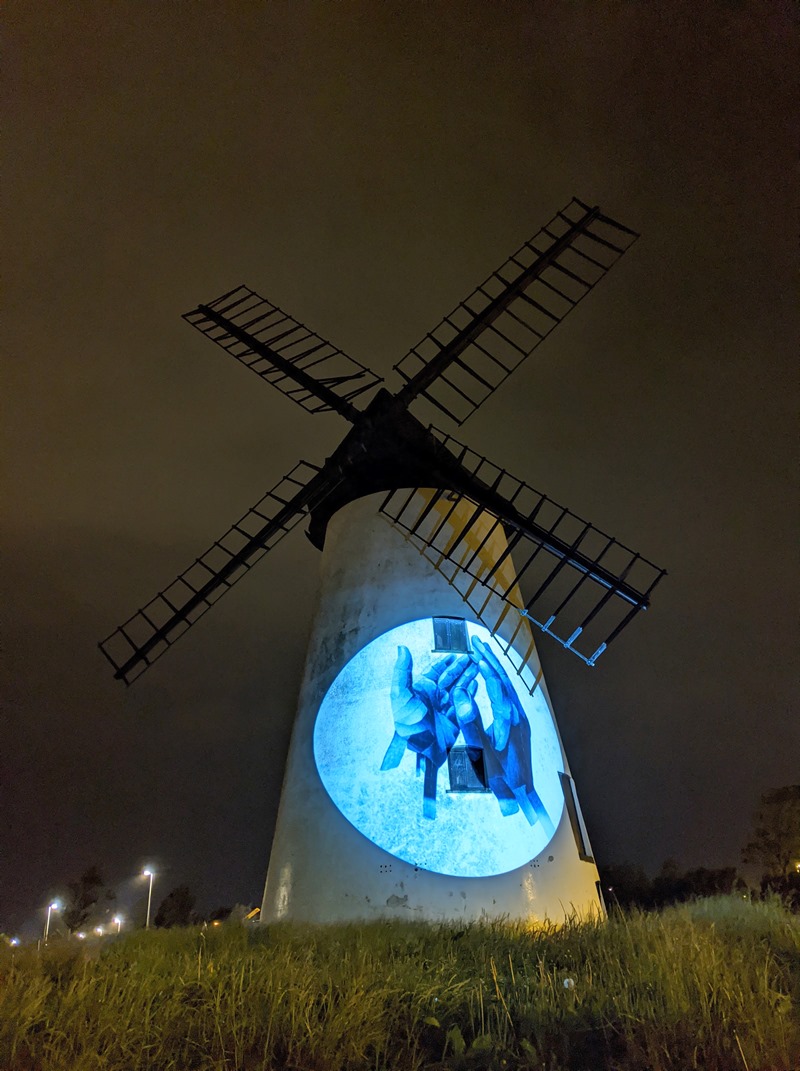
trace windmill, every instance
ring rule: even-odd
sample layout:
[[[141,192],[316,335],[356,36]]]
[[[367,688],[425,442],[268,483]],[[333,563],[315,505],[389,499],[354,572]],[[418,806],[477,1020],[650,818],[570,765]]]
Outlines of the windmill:
[[[270,861],[262,918],[329,920],[414,913],[416,917],[555,916],[598,909],[597,872],[533,641],[532,624],[592,666],[649,599],[664,571],[438,429],[424,426],[408,409],[421,396],[459,426],[487,399],[592,289],[638,237],[633,231],[575,198],[468,296],[394,367],[403,383],[393,395],[375,374],[246,286],[240,286],[183,316],[192,326],[310,413],[336,411],[353,426],[322,466],[302,461],[182,574],[99,645],[119,678],[130,684],[261,558],[307,516],[310,542],[324,551],[320,600],[311,637]]]

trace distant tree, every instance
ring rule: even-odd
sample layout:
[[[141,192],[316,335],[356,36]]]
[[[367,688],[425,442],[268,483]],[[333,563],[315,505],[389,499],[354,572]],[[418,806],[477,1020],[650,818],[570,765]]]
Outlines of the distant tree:
[[[609,909],[614,906],[625,909],[632,907],[648,908],[652,903],[652,884],[642,868],[628,863],[623,863],[599,868],[603,896]]]
[[[761,893],[776,893],[783,899],[786,906],[796,913],[800,913],[800,872],[794,871],[785,877],[777,876],[765,876],[761,882]]]
[[[661,868],[654,878],[652,884],[653,905],[658,906],[663,906],[667,904],[677,902],[688,898],[686,883],[684,877],[680,872],[677,862],[670,858],[663,862]]]
[[[154,923],[156,927],[170,928],[176,926],[187,926],[195,922],[193,910],[195,903],[195,898],[186,885],[181,885],[172,890],[161,903],[155,916]]]
[[[648,878],[642,868],[629,864],[601,867],[600,874],[604,897],[609,907],[616,906],[623,909],[634,907],[647,909],[684,901],[694,897],[703,897],[731,893],[738,883],[735,867],[712,869],[702,867],[681,872],[676,861],[669,859],[664,862],[660,870],[652,880]]]
[[[696,897],[705,897],[731,893],[737,881],[736,868],[732,867],[713,869],[702,867],[680,872],[677,863],[673,860],[668,860],[663,863],[660,871],[653,880],[652,887],[653,902],[656,907],[684,901]]]
[[[86,870],[77,882],[69,883],[68,887],[70,895],[62,916],[65,924],[72,933],[84,925],[101,897],[108,901],[115,900],[114,890],[104,888],[105,884],[97,866],[93,866]]]
[[[800,862],[800,785],[792,785],[776,789],[761,796],[760,805],[753,817],[753,837],[742,850],[743,859],[747,864],[762,866],[762,879],[781,879],[785,882]]]
[[[682,878],[685,894],[684,898],[693,897],[705,897],[731,894],[737,885],[737,875],[735,867],[713,868],[700,867],[686,871]]]
[[[221,906],[210,913],[208,917],[208,922],[224,922],[229,918],[233,909],[231,907]]]

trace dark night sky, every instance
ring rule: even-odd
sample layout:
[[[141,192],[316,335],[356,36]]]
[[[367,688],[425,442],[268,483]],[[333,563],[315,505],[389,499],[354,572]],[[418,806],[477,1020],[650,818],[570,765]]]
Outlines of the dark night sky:
[[[32,925],[49,897],[95,862],[132,912],[142,888],[130,879],[148,861],[160,867],[157,896],[186,881],[205,905],[260,901],[294,702],[315,595],[318,553],[296,532],[130,690],[115,682],[95,644],[185,567],[302,457],[321,462],[347,428],[338,416],[307,416],[185,325],[179,315],[244,280],[381,374],[574,193],[642,232],[642,238],[579,309],[461,431],[472,447],[670,570],[653,603],[592,671],[544,638],[542,657],[599,862],[630,860],[653,870],[669,855],[684,865],[736,865],[759,793],[798,780],[796,496],[796,34],[789,3],[229,3],[13,2],[7,5],[6,289],[7,469],[3,539],[4,701],[0,739],[0,931]]]

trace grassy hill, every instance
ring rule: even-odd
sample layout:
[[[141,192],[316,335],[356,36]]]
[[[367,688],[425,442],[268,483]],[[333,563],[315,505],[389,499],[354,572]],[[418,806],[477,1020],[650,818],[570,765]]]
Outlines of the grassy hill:
[[[0,1067],[8,1071],[411,1071],[422,1069],[538,1069],[545,1071],[688,1071],[795,1071],[800,1065],[800,921],[775,901],[759,904],[731,897],[697,901],[655,913],[619,914],[605,923],[534,928],[498,923],[462,927],[393,922],[334,927],[244,926],[134,933],[88,950],[70,942],[53,943],[46,951],[4,949],[0,962]]]

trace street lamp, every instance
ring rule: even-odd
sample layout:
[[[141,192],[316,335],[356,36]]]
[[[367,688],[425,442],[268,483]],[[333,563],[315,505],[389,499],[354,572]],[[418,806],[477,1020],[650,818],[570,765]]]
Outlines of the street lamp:
[[[44,942],[46,943],[48,939],[50,923],[51,912],[60,910],[60,905],[59,901],[55,900],[48,905],[47,914],[44,932]]]
[[[151,904],[154,875],[154,871],[150,868],[143,869],[142,877],[149,877],[149,884],[147,910],[146,923],[146,928],[150,929]]]
[[[122,917],[117,915],[112,918],[112,923],[116,925],[118,934],[121,932]]]

